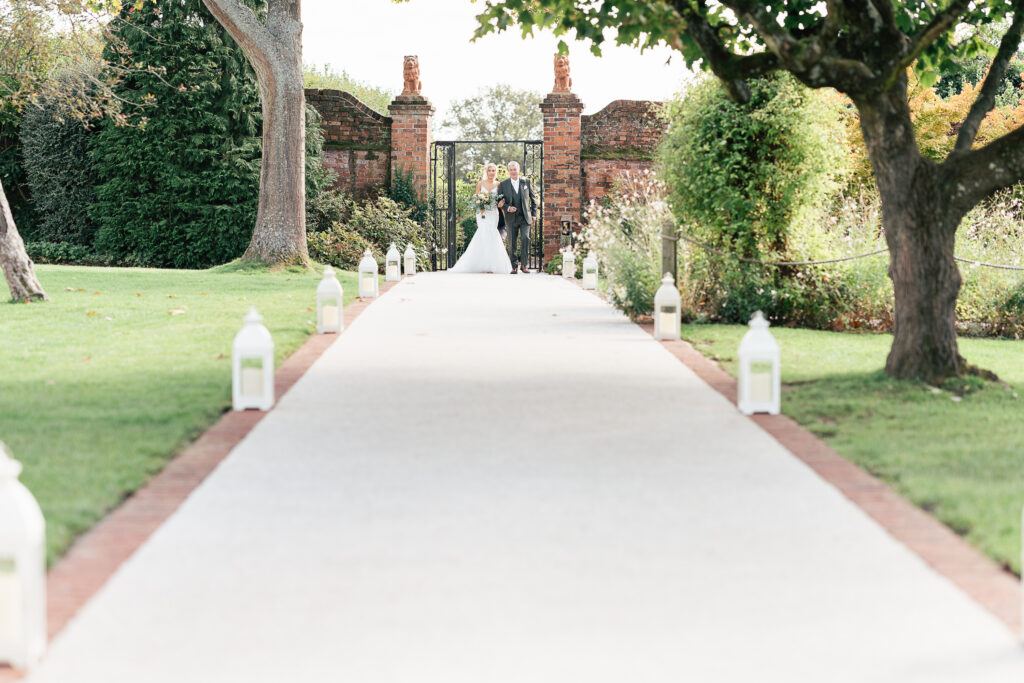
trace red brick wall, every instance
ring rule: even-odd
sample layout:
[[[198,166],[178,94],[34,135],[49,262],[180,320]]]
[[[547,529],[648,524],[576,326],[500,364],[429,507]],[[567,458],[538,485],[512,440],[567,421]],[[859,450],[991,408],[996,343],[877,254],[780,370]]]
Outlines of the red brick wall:
[[[657,114],[659,103],[646,101],[616,100],[594,115],[581,116],[582,198],[585,205],[608,194],[621,175],[653,168],[653,159],[666,125]]]
[[[336,90],[305,89],[306,101],[318,111],[323,119],[325,138],[325,164],[339,175],[335,186],[360,199],[374,193],[390,184],[391,131],[392,119],[371,109],[349,93]]]
[[[582,164],[582,200],[585,208],[592,201],[597,200],[609,194],[616,184],[624,175],[634,173],[641,173],[645,170],[653,169],[655,163],[651,160],[609,159],[583,159]]]
[[[581,114],[584,103],[572,93],[550,93],[540,105],[543,117],[544,191],[544,263],[548,262],[558,252],[561,236],[561,219],[567,218],[577,224],[581,221]]]
[[[428,99],[418,95],[398,95],[389,107],[392,117],[391,150],[391,166],[394,172],[411,173],[413,186],[419,188],[421,198],[426,198],[429,185],[429,163],[431,140],[431,118],[435,111]]]

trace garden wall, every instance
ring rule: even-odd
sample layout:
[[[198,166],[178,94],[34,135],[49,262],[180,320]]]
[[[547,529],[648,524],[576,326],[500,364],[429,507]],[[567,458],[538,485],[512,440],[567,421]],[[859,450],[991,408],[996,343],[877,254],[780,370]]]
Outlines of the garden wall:
[[[625,173],[643,172],[653,167],[657,146],[665,130],[665,122],[659,118],[657,111],[659,103],[646,101],[616,100],[595,114],[581,116],[581,176],[583,206],[610,193],[616,182]]]
[[[389,186],[391,168],[390,164],[392,119],[373,110],[349,93],[337,90],[305,89],[306,102],[315,108],[322,116],[325,136],[324,151],[324,164],[338,174],[336,186],[354,197],[361,198],[375,194],[380,188]]]

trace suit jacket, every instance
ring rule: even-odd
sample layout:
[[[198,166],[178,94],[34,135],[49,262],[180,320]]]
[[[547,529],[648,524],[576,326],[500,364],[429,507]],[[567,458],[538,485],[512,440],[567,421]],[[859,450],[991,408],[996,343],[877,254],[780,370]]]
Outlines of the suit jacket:
[[[505,179],[499,184],[498,192],[503,196],[505,203],[503,210],[507,211],[509,205],[516,207],[516,213],[505,215],[506,221],[512,221],[514,216],[518,214],[528,225],[532,225],[536,219],[538,209],[536,192],[531,182],[525,177],[521,175],[519,179],[519,193],[514,192],[511,179]]]

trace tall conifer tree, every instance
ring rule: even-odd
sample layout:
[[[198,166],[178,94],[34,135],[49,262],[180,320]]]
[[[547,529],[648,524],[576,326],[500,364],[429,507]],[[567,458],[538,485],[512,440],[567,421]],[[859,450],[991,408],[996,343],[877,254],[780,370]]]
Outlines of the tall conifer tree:
[[[107,121],[94,139],[91,151],[98,175],[97,200],[92,212],[98,227],[95,250],[147,265],[198,269],[240,257],[251,238],[258,200],[260,151],[260,102],[255,77],[241,50],[199,0],[158,0],[145,4],[141,10],[126,9],[116,29],[135,60],[167,69],[162,76],[139,72],[126,79],[117,94],[124,99],[139,103],[155,98],[144,126],[126,128]],[[249,5],[261,12],[262,0],[249,0]]]

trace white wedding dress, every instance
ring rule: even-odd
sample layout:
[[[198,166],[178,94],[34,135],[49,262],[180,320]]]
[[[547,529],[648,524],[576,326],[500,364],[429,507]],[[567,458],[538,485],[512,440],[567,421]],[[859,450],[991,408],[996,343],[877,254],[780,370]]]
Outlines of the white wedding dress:
[[[485,211],[482,216],[477,209],[476,214],[477,229],[462,255],[448,271],[454,273],[487,273],[510,274],[512,270],[511,262],[504,243],[498,231],[498,208],[492,208]],[[497,192],[496,188],[491,191],[492,201]]]

